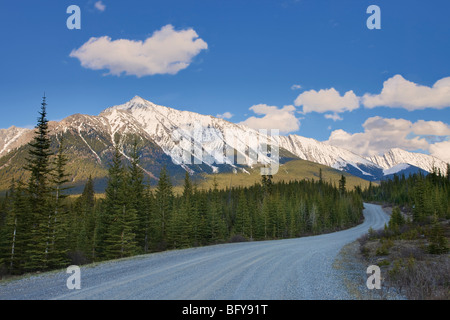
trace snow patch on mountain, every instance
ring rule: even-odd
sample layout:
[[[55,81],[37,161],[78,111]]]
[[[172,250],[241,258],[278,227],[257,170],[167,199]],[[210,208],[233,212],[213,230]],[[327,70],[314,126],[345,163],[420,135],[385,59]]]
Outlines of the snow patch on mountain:
[[[383,169],[383,173],[384,175],[388,175],[395,174],[403,170],[405,170],[411,167],[411,165],[403,163],[402,163],[400,164],[399,164],[387,169]]]
[[[11,151],[11,150],[21,146],[22,145],[21,138],[22,137],[27,133],[33,130],[30,129],[20,128],[13,126],[9,127],[11,128],[5,129],[0,129],[0,157],[6,154]]]

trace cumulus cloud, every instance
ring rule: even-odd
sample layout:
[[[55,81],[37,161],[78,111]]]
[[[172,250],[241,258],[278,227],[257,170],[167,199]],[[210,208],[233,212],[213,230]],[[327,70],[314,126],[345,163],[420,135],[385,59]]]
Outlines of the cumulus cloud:
[[[450,141],[445,141],[436,143],[430,145],[429,151],[431,155],[435,156],[435,157],[447,162],[448,163],[450,163]]]
[[[94,7],[98,10],[102,12],[105,11],[106,7],[106,5],[104,5],[102,1],[97,1],[96,3],[95,1]]]
[[[298,84],[295,84],[291,86],[291,90],[298,90],[302,88],[302,86]]]
[[[101,70],[105,69],[110,70],[108,74],[120,76],[121,74],[132,75],[139,77],[158,74],[175,74],[189,66],[193,58],[203,50],[208,48],[207,43],[199,37],[197,33],[191,28],[177,31],[173,26],[169,24],[154,32],[152,36],[143,41],[123,39],[113,40],[109,36],[104,36],[99,38],[93,37],[79,48],[72,51],[70,57],[78,58],[83,67],[95,70]]]
[[[322,89],[318,91],[312,90],[303,92],[295,99],[294,104],[297,106],[303,106],[303,113],[315,112],[322,113],[329,112],[340,113],[346,111],[351,111],[360,107],[359,99],[352,90],[348,91],[342,97],[336,89],[331,88],[329,89]]]
[[[338,113],[335,113],[331,114],[326,114],[323,116],[327,119],[330,119],[334,121],[342,120],[344,119],[337,114]]]
[[[426,135],[445,136],[450,135],[450,126],[446,124],[441,121],[430,121],[418,120],[417,122],[413,124],[412,129],[413,133],[419,135]]]
[[[269,106],[265,104],[259,104],[253,106],[248,109],[252,110],[255,114],[263,116],[261,117],[257,117],[253,116],[248,118],[244,121],[239,123],[254,129],[279,129],[280,133],[286,133],[293,132],[299,130],[300,126],[300,121],[295,115],[296,108],[292,105],[287,105],[280,109],[275,106]]]
[[[371,156],[381,154],[392,148],[400,148],[411,151],[418,150],[427,150],[433,155],[444,160],[443,157],[450,152],[438,149],[448,146],[447,141],[430,144],[425,137],[428,135],[437,135],[441,136],[445,139],[449,138],[449,126],[441,122],[420,120],[414,123],[404,119],[384,118],[377,116],[366,119],[363,125],[364,131],[352,134],[340,129],[332,131],[327,141],[329,144],[342,147],[359,154],[366,156]],[[434,126],[438,123],[437,127]]]
[[[362,98],[362,104],[368,108],[383,106],[395,108],[404,108],[410,111],[428,108],[432,108],[441,109],[446,107],[450,107],[450,76],[439,80],[431,87],[420,85],[407,80],[400,75],[395,75],[395,76],[385,81],[381,93],[373,95],[367,93]]]
[[[234,115],[229,112],[226,112],[222,114],[217,114],[216,117],[218,118],[227,119],[231,119],[233,116]]]

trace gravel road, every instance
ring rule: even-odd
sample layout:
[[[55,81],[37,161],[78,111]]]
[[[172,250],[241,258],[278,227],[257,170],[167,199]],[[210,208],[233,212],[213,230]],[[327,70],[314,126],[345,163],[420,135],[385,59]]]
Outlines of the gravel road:
[[[225,244],[157,253],[81,267],[81,289],[68,290],[66,283],[69,276],[64,270],[40,274],[0,284],[0,299],[130,299],[197,300],[249,300],[332,299],[353,299],[343,282],[342,270],[333,269],[333,262],[342,248],[366,232],[371,227],[375,229],[382,228],[389,218],[379,205],[365,204],[363,223],[351,229],[328,234],[293,239]]]

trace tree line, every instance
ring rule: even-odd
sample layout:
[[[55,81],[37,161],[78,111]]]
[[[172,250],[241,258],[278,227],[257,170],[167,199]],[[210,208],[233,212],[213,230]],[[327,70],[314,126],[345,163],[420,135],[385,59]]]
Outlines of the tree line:
[[[321,179],[273,183],[271,176],[262,176],[261,182],[249,187],[219,188],[216,182],[210,190],[199,190],[186,172],[182,194],[175,194],[169,173],[165,168],[161,170],[156,188],[145,183],[145,174],[139,163],[139,146],[136,139],[127,162],[117,143],[109,169],[107,186],[103,197],[95,196],[94,181],[89,178],[81,195],[74,197],[67,197],[68,174],[64,171],[68,160],[64,153],[64,142],[60,140],[57,153],[51,151],[46,114],[46,102],[43,98],[34,140],[29,145],[29,155],[25,169],[31,173],[28,182],[12,181],[9,192],[0,202],[0,268],[11,274],[55,269],[74,264],[81,264],[120,258],[170,249],[198,246],[234,241],[278,239],[329,232],[349,227],[362,221],[362,190],[346,191],[344,175],[337,187]]]
[[[376,201],[389,203],[399,207],[403,207],[406,211],[411,213],[412,222],[422,223],[434,218],[443,219],[450,219],[450,165],[447,163],[447,172],[445,173],[435,168],[430,173],[426,175],[421,172],[407,176],[403,175],[395,175],[392,180],[381,181],[380,186],[374,186],[370,185],[362,194],[366,201]]]

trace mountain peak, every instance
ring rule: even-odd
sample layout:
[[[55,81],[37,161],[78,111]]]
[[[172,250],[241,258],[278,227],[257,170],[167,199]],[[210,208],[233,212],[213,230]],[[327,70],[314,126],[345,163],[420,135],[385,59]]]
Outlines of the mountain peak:
[[[137,95],[133,97],[128,103],[147,103],[150,102]]]
[[[135,107],[150,106],[155,106],[157,105],[152,102],[148,101],[137,95],[130,100],[124,103],[124,104],[112,106],[104,110],[99,115],[103,115],[107,113],[112,112],[115,110],[127,110],[131,109]]]

